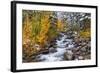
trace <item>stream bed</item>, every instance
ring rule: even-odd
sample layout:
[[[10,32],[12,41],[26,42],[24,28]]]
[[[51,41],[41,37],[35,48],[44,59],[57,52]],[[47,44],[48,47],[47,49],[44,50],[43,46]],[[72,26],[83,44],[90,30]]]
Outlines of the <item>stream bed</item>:
[[[64,59],[64,53],[65,53],[67,49],[72,49],[74,46],[75,45],[71,42],[74,40],[70,39],[67,39],[67,35],[66,35],[63,33],[59,34],[63,37],[59,37],[61,38],[56,40],[56,46],[58,47],[54,48],[53,47],[49,48],[49,53],[45,54],[41,54],[37,56],[37,59],[43,62],[50,62],[59,61],[63,61]]]

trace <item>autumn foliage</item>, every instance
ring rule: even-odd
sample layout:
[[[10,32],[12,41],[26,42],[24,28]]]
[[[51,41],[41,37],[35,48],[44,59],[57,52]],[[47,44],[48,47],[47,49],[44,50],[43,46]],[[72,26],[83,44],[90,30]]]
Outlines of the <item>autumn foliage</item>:
[[[59,32],[63,31],[63,25],[60,19],[59,21],[58,18],[56,23],[52,22],[53,16],[51,20],[50,18],[53,13],[49,11],[50,12],[46,11],[35,11],[31,12],[31,14],[30,16],[30,12],[24,11],[23,14],[24,19],[23,24],[23,52],[25,56],[29,57],[33,54],[35,54],[39,51],[43,49],[45,48],[43,47],[47,47],[45,46],[49,44],[48,43],[55,38],[56,38],[56,37],[58,33]],[[54,23],[53,25],[50,23],[53,23]]]
[[[23,24],[22,27],[22,38],[23,42],[22,40],[23,44],[22,42],[23,52],[23,58],[27,58],[27,59],[31,57],[32,55],[36,55],[39,51],[46,49],[46,46],[47,48],[50,42],[51,44],[51,41],[55,39],[59,34],[60,32],[64,32],[66,33],[68,31],[76,32],[78,33],[78,37],[79,36],[82,38],[90,38],[91,36],[90,23],[90,19],[86,19],[82,20],[82,24],[84,24],[84,27],[83,25],[81,29],[80,26],[77,21],[76,23],[74,19],[74,18],[69,22],[74,22],[72,23],[68,23],[66,19],[68,18],[64,18],[65,16],[63,18],[63,19],[58,17],[57,14],[57,12],[55,11],[47,11],[31,10],[23,10],[22,13],[23,20],[22,23]],[[72,14],[74,15],[73,12]],[[69,15],[71,16],[70,13]]]

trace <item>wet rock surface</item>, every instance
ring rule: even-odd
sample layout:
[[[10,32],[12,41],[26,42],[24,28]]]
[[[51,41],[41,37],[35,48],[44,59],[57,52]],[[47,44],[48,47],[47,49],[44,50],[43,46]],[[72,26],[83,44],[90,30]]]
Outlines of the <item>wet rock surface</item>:
[[[74,58],[72,50],[67,50],[64,54],[64,59],[67,60],[74,60]]]
[[[78,59],[79,60],[91,59],[91,56],[90,55],[91,55],[91,47],[90,47],[89,41],[88,44],[85,44],[84,47],[83,44],[79,46],[75,47],[74,48],[70,49],[71,52],[73,53],[68,53],[68,52],[65,52],[66,55],[67,55],[67,57],[72,57],[68,59],[68,58],[67,58],[67,60],[73,60],[73,57],[74,59]],[[67,51],[69,51],[68,49]],[[66,57],[66,56],[65,57]]]

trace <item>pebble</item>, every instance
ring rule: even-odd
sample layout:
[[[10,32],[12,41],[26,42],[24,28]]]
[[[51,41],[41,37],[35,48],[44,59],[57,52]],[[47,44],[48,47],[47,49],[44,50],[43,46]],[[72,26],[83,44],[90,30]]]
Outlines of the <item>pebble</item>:
[[[80,60],[83,60],[84,59],[83,56],[78,56],[79,61]]]

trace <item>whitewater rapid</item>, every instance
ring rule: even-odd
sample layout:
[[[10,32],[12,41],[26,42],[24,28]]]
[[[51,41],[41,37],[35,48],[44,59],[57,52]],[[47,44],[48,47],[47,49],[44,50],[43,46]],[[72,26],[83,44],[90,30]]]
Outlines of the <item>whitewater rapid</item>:
[[[64,57],[64,53],[65,53],[67,49],[73,48],[74,46],[72,42],[72,39],[67,39],[67,35],[65,35],[62,33],[61,32],[62,38],[61,36],[60,40],[56,40],[57,48],[55,48],[56,50],[56,52],[52,52],[54,53],[50,52],[47,54],[42,54],[38,55],[38,59],[44,62],[50,62],[59,61],[63,61]],[[51,49],[53,48],[49,48],[49,50]],[[67,45],[67,46],[66,47],[66,45]]]

